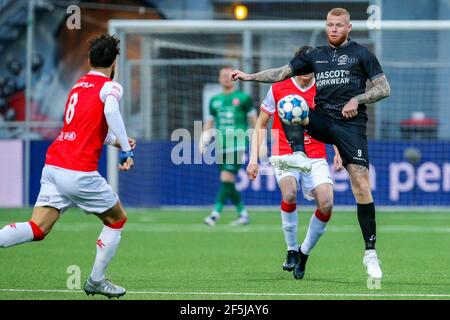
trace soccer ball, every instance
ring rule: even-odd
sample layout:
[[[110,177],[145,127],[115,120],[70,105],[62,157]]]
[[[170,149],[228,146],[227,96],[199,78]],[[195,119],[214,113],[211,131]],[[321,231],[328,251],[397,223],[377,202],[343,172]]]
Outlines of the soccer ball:
[[[298,95],[291,94],[293,95],[288,95],[279,100],[277,106],[278,114],[282,122],[289,125],[299,125],[308,117],[309,111],[309,107],[305,99]]]

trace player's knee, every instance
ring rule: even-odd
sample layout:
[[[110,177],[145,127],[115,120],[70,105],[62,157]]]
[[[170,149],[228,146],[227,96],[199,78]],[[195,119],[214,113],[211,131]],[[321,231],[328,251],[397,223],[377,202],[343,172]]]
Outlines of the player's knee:
[[[360,182],[354,184],[352,188],[353,189],[353,193],[358,203],[359,202],[365,202],[370,199],[371,199],[372,195],[370,185],[368,182],[364,181],[358,181]]]
[[[333,202],[329,199],[326,200],[321,202],[320,201],[318,208],[321,213],[329,219],[329,218],[331,215],[333,207]]]
[[[101,219],[104,225],[115,229],[122,229],[127,220],[127,215],[125,210],[119,202],[113,207],[107,211],[102,214],[98,214],[97,216]]]
[[[283,191],[282,197],[284,202],[289,203],[296,203],[296,191],[294,190],[288,190],[284,192]]]

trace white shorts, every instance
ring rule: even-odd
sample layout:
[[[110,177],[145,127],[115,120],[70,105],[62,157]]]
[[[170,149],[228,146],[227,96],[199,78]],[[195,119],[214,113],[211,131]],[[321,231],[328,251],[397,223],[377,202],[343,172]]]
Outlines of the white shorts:
[[[42,171],[41,186],[37,201],[35,207],[49,206],[61,210],[61,214],[67,208],[72,205],[76,205],[82,209],[87,213],[103,213],[113,207],[119,200],[117,195],[106,181],[97,171],[87,172],[74,171],[51,166],[45,166]]]
[[[310,200],[315,200],[312,192],[317,186],[327,183],[333,185],[333,182],[330,173],[328,164],[325,159],[311,159],[312,168],[311,172],[307,173],[301,173],[295,169],[281,170],[275,168],[275,173],[278,184],[279,184],[281,179],[285,177],[290,176],[294,177],[298,185],[301,176],[301,185],[303,194],[305,199]]]

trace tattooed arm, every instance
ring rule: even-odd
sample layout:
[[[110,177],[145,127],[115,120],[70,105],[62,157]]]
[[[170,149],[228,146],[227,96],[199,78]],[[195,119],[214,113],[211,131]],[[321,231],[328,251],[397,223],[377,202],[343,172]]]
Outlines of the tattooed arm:
[[[355,117],[358,113],[358,105],[361,104],[373,103],[378,101],[390,95],[390,86],[384,74],[372,81],[373,87],[368,90],[364,93],[357,96],[351,99],[344,107],[342,111],[342,115],[346,118],[350,118]]]
[[[360,104],[364,104],[373,103],[378,101],[390,95],[390,87],[385,75],[382,75],[372,81],[373,87],[368,90],[364,93],[354,97],[358,102]]]
[[[278,68],[265,70],[254,74],[247,74],[239,70],[234,70],[231,74],[231,79],[234,81],[238,80],[245,81],[252,81],[268,83],[278,82],[289,78],[293,76],[293,71],[289,65],[285,65],[285,66]]]

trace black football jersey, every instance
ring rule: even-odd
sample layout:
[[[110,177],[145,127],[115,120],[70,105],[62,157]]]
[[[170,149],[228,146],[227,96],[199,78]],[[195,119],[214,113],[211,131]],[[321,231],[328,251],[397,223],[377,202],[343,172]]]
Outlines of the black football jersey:
[[[289,62],[289,64],[293,71],[294,75],[301,75],[314,72],[316,81],[317,91],[315,99],[316,109],[319,111],[324,112],[337,119],[344,119],[341,112],[346,103],[352,98],[360,94],[365,92],[366,84],[367,79],[373,80],[382,75],[383,71],[375,55],[365,47],[349,39],[347,43],[339,47],[334,48],[329,45],[318,47],[306,53],[298,55]],[[358,117],[367,120],[366,105],[360,104],[358,108]]]

